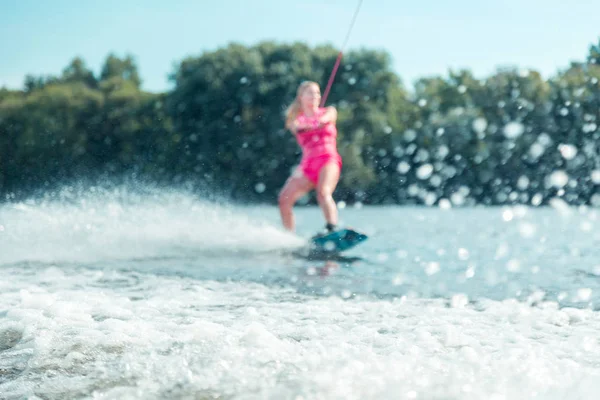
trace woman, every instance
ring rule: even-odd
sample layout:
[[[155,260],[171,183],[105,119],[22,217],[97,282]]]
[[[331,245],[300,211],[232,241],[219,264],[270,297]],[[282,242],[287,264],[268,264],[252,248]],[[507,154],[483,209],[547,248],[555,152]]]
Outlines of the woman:
[[[342,163],[341,157],[338,153],[336,141],[337,133],[336,125],[337,113],[336,109],[332,107],[323,108],[319,107],[321,99],[320,88],[316,82],[304,82],[298,87],[295,100],[286,111],[286,126],[295,136],[302,150],[302,159],[298,168],[287,181],[279,195],[279,208],[284,227],[291,231],[295,231],[295,222],[292,210],[295,202],[311,190],[315,188],[318,202],[323,212],[326,222],[326,231],[330,232],[336,229],[338,218],[337,208],[332,196],[339,180]]]

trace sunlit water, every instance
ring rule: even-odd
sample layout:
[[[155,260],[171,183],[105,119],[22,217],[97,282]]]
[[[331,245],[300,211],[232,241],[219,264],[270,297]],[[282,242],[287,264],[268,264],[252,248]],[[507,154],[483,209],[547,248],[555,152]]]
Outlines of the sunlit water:
[[[600,397],[600,284],[600,234],[597,209],[555,207],[534,209],[521,207],[448,209],[411,207],[347,207],[340,210],[343,223],[369,233],[371,239],[346,254],[359,260],[330,262],[305,260],[291,255],[323,224],[317,208],[297,208],[298,236],[282,232],[276,208],[213,204],[189,194],[155,191],[141,195],[125,191],[111,193],[90,191],[59,200],[5,203],[0,209],[0,399],[50,399],[85,398],[118,399],[523,399],[594,399]]]

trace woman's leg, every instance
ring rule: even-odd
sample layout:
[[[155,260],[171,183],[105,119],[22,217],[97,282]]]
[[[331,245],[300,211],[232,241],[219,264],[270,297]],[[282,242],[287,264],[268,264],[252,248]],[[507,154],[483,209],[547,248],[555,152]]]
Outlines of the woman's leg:
[[[336,162],[328,162],[321,170],[319,173],[319,177],[316,189],[317,199],[322,210],[327,223],[334,225],[337,225],[338,221],[338,213],[335,201],[333,199],[332,195],[338,183],[340,176],[340,165]]]
[[[295,221],[292,209],[297,200],[314,188],[314,184],[310,181],[301,173],[297,174],[295,173],[288,179],[279,195],[278,201],[282,222],[285,228],[291,231],[295,231]]]

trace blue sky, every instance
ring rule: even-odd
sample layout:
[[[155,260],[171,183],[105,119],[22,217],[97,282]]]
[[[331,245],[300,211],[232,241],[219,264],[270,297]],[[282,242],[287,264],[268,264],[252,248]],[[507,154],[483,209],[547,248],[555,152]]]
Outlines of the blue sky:
[[[263,40],[276,40],[280,42],[304,41],[312,45],[326,43],[341,46],[358,0],[106,0],[102,1],[82,0],[0,0],[0,87],[21,88],[25,74],[59,74],[75,56],[81,56],[97,74],[109,51],[121,56],[131,52],[137,62],[145,90],[164,91],[170,87],[167,77],[182,58],[223,46],[233,41],[250,45]],[[591,43],[597,43],[600,36],[600,0],[507,0],[497,1],[475,0],[364,0],[348,45],[348,49],[364,47],[386,50],[392,55],[394,69],[408,86],[419,77],[444,74],[451,68],[469,68],[479,77],[488,76],[499,66],[515,66],[537,70],[547,77],[568,66],[570,61],[583,60]]]

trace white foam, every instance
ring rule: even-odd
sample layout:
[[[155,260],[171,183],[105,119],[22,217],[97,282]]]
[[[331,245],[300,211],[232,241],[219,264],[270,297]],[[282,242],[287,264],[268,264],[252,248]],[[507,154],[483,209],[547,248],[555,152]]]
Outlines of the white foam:
[[[465,295],[454,295],[448,308],[443,300],[403,299],[392,301],[357,299],[344,301],[342,297],[310,298],[284,288],[269,288],[258,284],[202,282],[187,279],[146,276],[129,288],[98,287],[101,277],[94,271],[73,271],[47,281],[45,287],[31,287],[30,277],[13,270],[13,290],[0,292],[0,304],[10,311],[0,321],[0,333],[16,331],[22,338],[4,353],[0,367],[6,367],[6,360],[13,360],[13,365],[27,366],[27,371],[0,384],[0,391],[8,398],[26,398],[40,392],[51,398],[89,396],[112,399],[127,398],[216,396],[243,398],[343,398],[347,399],[444,398],[476,399],[487,398],[591,398],[600,388],[597,365],[600,349],[595,336],[600,326],[598,313],[590,310],[558,309],[552,302],[535,307],[514,301],[483,301],[474,309]],[[140,286],[145,288],[142,298],[135,298]],[[85,294],[78,289],[81,285],[87,288]],[[132,280],[127,274],[119,279]]]

